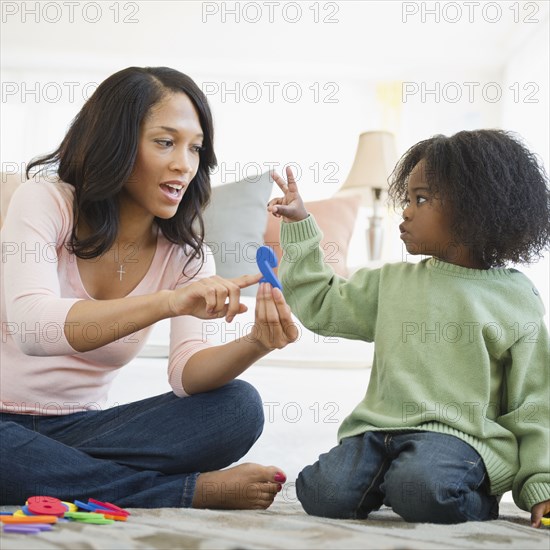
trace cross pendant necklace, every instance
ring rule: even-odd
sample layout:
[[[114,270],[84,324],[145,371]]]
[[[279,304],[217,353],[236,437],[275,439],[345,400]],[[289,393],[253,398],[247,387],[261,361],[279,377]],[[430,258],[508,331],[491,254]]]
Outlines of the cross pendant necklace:
[[[120,269],[116,272],[120,274],[119,280],[122,281],[122,277],[124,273],[126,273],[123,268],[124,268],[124,265],[120,265]]]

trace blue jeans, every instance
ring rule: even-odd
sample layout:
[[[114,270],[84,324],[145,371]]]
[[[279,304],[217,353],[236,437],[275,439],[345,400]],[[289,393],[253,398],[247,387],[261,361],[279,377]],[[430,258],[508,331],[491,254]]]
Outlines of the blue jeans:
[[[494,519],[498,518],[498,498],[488,494],[487,474],[482,459],[475,449],[460,439],[451,435],[422,431],[406,432],[369,432],[342,440],[341,444],[321,456],[315,464],[308,466],[299,474],[296,485],[297,495],[303,507],[308,514],[332,518],[363,519],[383,504],[390,507],[405,520],[411,522],[456,523]]]
[[[221,469],[238,460],[247,453],[262,432],[264,421],[262,401],[257,391],[247,382],[235,380],[217,390],[182,398],[169,393],[102,411],[85,411],[62,416],[41,416],[0,413],[0,504],[22,504],[32,495],[47,495],[70,501],[78,500],[87,501],[90,497],[128,507],[190,507],[199,473]]]

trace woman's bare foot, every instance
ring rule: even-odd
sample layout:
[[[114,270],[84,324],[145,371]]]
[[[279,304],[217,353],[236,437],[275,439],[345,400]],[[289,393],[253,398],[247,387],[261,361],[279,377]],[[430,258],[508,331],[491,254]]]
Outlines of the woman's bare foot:
[[[286,477],[279,468],[250,463],[246,463],[224,470],[202,473],[198,476],[192,504],[194,508],[247,509],[266,509],[271,505],[276,495],[281,489]]]

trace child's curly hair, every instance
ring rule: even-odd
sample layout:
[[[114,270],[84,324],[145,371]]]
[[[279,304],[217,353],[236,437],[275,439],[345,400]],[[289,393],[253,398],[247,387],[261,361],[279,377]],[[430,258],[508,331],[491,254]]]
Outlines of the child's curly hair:
[[[438,135],[418,143],[409,149],[399,161],[390,177],[389,196],[395,206],[403,207],[406,203],[408,178],[414,167],[423,160],[425,164],[425,178],[432,194],[450,205],[452,229],[458,241],[470,247],[475,257],[480,259],[487,267],[499,267],[508,263],[531,263],[539,259],[550,241],[550,194],[547,175],[537,156],[530,152],[520,140],[511,133],[500,130],[485,129],[473,131],[461,131],[450,137]]]

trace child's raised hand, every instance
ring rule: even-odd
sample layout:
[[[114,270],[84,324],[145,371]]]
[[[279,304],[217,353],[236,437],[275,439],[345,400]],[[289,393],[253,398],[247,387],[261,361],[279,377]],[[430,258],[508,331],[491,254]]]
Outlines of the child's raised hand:
[[[284,222],[295,222],[300,221],[308,217],[308,214],[298,190],[294,176],[290,167],[286,167],[286,172],[288,183],[280,176],[276,173],[272,171],[272,177],[284,194],[283,197],[272,199],[268,204],[268,211],[277,217],[282,217]]]

